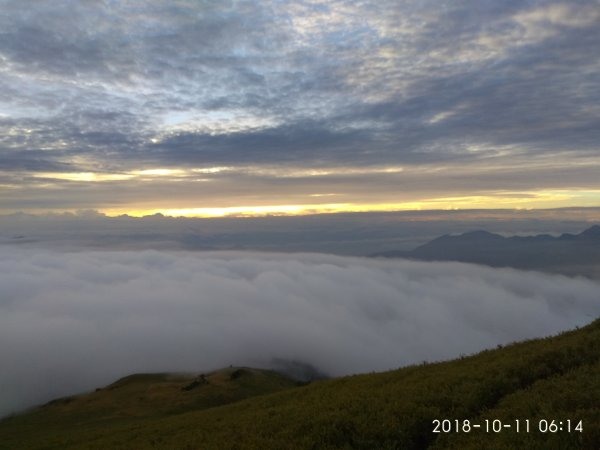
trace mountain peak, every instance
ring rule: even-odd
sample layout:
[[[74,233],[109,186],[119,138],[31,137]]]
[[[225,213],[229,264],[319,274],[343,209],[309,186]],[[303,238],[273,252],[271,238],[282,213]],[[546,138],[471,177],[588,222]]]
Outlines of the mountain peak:
[[[502,236],[483,230],[477,230],[473,231],[467,232],[459,236],[462,238],[477,240],[501,239],[502,239]]]
[[[600,225],[594,225],[589,228],[583,231],[579,236],[584,237],[590,239],[600,239]]]

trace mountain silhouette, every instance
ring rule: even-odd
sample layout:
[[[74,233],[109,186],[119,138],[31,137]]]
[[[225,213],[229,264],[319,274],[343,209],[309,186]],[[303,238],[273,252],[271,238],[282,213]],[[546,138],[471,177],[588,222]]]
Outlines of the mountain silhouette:
[[[600,225],[595,225],[578,234],[563,234],[557,237],[546,234],[531,236],[517,236],[507,237],[481,230],[472,231],[457,235],[444,235],[410,251],[392,251],[381,253],[374,256],[397,257],[430,261],[456,261],[481,264],[497,267],[511,267],[523,269],[544,270],[574,275],[583,275],[588,276],[600,274]]]

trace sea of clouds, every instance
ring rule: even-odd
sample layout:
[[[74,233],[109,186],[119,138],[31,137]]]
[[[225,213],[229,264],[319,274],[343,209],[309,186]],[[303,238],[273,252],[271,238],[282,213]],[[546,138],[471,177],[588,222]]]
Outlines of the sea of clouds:
[[[600,315],[600,284],[591,280],[455,263],[437,263],[345,257],[316,254],[273,254],[242,252],[77,251],[67,252],[0,246],[0,416],[58,397],[89,390],[135,372],[178,371],[204,371],[234,364],[268,367],[278,358],[310,364],[331,376],[389,369],[409,364],[450,358],[521,339],[547,335],[586,324]]]

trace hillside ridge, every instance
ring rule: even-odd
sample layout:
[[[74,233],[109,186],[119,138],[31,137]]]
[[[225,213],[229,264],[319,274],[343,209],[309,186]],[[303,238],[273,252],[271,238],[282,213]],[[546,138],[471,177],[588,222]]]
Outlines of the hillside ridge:
[[[315,382],[302,386],[289,384],[273,391],[238,399],[232,402],[182,410],[148,408],[142,417],[134,415],[137,396],[129,397],[129,402],[121,402],[118,411],[103,415],[96,409],[75,408],[77,403],[49,406],[0,422],[0,448],[65,448],[145,448],[259,449],[280,448],[300,449],[323,448],[391,449],[456,448],[598,448],[600,444],[600,319],[587,326],[555,336],[517,343],[449,361],[410,366],[387,372],[351,376]],[[542,433],[538,431],[527,433],[432,433],[434,419],[468,420],[475,424],[487,420],[528,420],[533,424],[545,419],[582,421],[584,432]],[[239,385],[245,376],[232,380],[233,369],[218,376],[223,380]],[[145,375],[128,381],[136,385],[153,382]],[[271,385],[279,376],[258,370]],[[124,388],[104,392],[114,396]],[[260,379],[250,376],[245,381]],[[181,382],[176,392],[181,393]]]

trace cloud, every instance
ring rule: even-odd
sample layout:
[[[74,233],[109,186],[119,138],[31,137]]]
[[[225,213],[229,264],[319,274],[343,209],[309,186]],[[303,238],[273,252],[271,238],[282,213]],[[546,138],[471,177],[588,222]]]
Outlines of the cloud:
[[[109,212],[256,206],[341,204],[347,210],[393,203],[398,207],[452,208],[499,204],[516,207],[596,206],[598,202],[599,82],[597,57],[599,16],[593,1],[479,2],[457,1],[440,9],[436,2],[364,2],[330,1],[292,2],[134,1],[125,3],[63,1],[30,5],[14,1],[4,2],[0,23],[0,184],[11,193],[0,198],[0,212],[93,208]],[[134,176],[147,170],[178,170],[178,177],[151,178]],[[225,173],[194,172],[222,165],[230,167]],[[396,173],[373,173],[376,167],[402,168]],[[326,175],[297,176],[315,169],[327,171]],[[473,200],[474,191],[484,200]]]
[[[396,250],[410,250],[444,234],[481,230],[508,235],[521,235],[578,233],[600,222],[600,208],[569,208],[550,210],[493,210],[385,212],[321,214],[289,217],[283,216],[258,217],[182,218],[151,216],[136,218],[127,216],[108,217],[95,211],[80,210],[75,213],[36,215],[22,214],[0,215],[0,244],[74,250],[86,249],[139,250],[149,249],[162,250],[247,250],[289,252],[312,252],[359,256]]]
[[[408,364],[449,358],[517,340],[546,335],[588,323],[600,314],[600,284],[587,280],[488,268],[456,263],[419,263],[400,260],[388,261],[311,254],[201,253],[142,251],[101,252],[83,251],[71,253],[10,248],[5,246],[0,253],[0,359],[3,368],[0,373],[1,415],[59,396],[92,389],[132,372],[208,370],[231,364],[268,366],[275,358],[304,362],[332,375],[390,369]]]
[[[597,154],[599,115],[598,64],[595,52],[599,45],[597,3],[593,1],[476,2],[464,0],[440,7],[437,2],[352,2],[339,0],[302,2],[274,1],[199,2],[193,1],[72,2],[64,0],[31,4],[6,0],[0,20],[0,119],[0,140],[1,170],[45,171],[48,166],[70,164],[73,171],[140,169],[165,166],[188,168],[203,164],[289,164],[294,167],[402,164],[419,167],[443,164],[481,174],[480,160],[490,169],[502,167],[520,168],[524,160],[542,185],[562,177],[545,173],[547,155],[565,168],[572,159]],[[585,176],[580,185],[598,186]],[[507,175],[504,182],[520,181]]]

